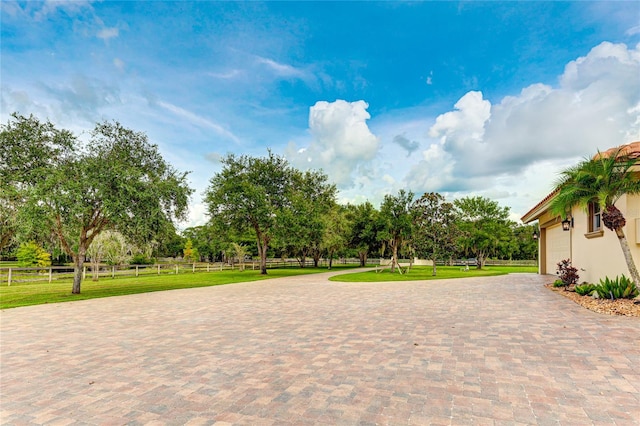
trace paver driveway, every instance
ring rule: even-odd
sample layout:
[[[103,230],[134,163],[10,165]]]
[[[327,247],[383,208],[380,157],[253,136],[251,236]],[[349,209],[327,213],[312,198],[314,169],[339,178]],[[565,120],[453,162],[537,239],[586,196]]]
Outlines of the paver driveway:
[[[552,424],[575,425],[598,424],[640,425],[640,319],[595,314],[542,287],[543,277],[529,274],[459,280],[394,283],[339,283],[326,281],[329,274],[323,274],[197,289],[189,289],[6,310],[1,313],[1,424],[243,424],[252,425],[321,424],[444,424]]]

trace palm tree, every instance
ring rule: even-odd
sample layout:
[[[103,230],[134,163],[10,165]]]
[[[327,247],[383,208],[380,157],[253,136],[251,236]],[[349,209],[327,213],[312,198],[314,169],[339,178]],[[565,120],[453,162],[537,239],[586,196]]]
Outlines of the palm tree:
[[[640,285],[640,277],[631,253],[623,228],[626,223],[625,215],[614,205],[624,194],[640,194],[640,180],[634,167],[637,162],[637,158],[631,156],[625,146],[599,154],[590,159],[586,159],[578,164],[563,171],[560,178],[556,184],[555,195],[550,207],[552,214],[564,215],[576,206],[587,210],[590,203],[598,203],[602,212],[601,218],[605,227],[615,232],[618,238],[631,276],[636,285]]]

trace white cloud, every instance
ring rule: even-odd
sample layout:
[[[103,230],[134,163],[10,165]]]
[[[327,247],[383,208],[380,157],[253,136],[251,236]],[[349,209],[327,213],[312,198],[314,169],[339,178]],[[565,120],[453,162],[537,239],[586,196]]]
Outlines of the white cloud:
[[[280,78],[291,79],[298,79],[310,84],[315,83],[316,79],[314,75],[307,70],[287,64],[280,63],[272,59],[259,56],[256,56],[256,60],[258,64],[263,65],[275,75]]]
[[[433,83],[433,71],[430,71],[429,75],[426,79],[426,84],[428,85],[432,85]]]
[[[626,35],[630,36],[638,34],[640,34],[640,25],[636,25],[636,26],[630,28],[626,31],[625,32]]]
[[[557,87],[533,83],[514,96],[508,96],[493,105],[478,92],[468,92],[454,105],[455,110],[439,115],[429,130],[429,136],[436,140],[423,152],[424,158],[406,176],[405,183],[426,191],[469,191],[492,187],[501,179],[505,188],[526,185],[520,178],[526,170],[546,161],[556,164],[570,158],[579,158],[593,154],[598,149],[605,149],[640,138],[640,44],[634,48],[605,42],[595,47],[586,55],[567,64]],[[554,177],[535,175],[531,179],[545,179],[548,187]]]
[[[455,110],[443,114],[437,117],[436,122],[429,130],[429,136],[436,138],[441,138],[445,146],[450,150],[464,150],[467,145],[474,142],[481,142],[484,134],[484,125],[490,116],[491,105],[489,101],[483,99],[481,92],[471,91],[464,95],[454,106]]]
[[[175,105],[162,101],[157,101],[157,105],[165,109],[199,127],[207,128],[213,130],[218,134],[239,144],[241,140],[234,134],[221,125]]]
[[[119,33],[119,29],[115,27],[110,27],[112,28],[103,28],[98,31],[96,36],[101,39],[105,41],[105,42],[112,38],[118,37]]]
[[[320,101],[310,108],[309,119],[309,131],[312,137],[311,143],[302,151],[294,143],[290,143],[286,151],[286,155],[295,166],[307,168],[323,169],[339,187],[347,188],[354,185],[354,173],[362,174],[369,173],[367,169],[368,164],[376,155],[380,147],[380,141],[370,130],[366,123],[370,116],[367,111],[368,105],[365,101],[348,102],[341,99],[334,102]]]
[[[62,1],[48,0],[43,3],[41,8],[35,11],[34,16],[34,20],[42,20],[51,15],[58,13],[58,11],[62,11],[71,16],[79,14],[85,9],[93,10],[93,9],[89,0]]]
[[[212,72],[206,73],[213,78],[227,80],[233,79],[241,75],[242,73],[243,72],[237,69],[233,69],[223,72]]]

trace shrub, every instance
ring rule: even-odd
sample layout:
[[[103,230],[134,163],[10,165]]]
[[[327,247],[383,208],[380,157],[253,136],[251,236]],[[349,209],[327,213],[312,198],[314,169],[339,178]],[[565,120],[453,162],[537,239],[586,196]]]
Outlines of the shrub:
[[[601,278],[599,285],[595,287],[598,294],[601,298],[611,299],[613,300],[623,298],[631,299],[639,295],[639,291],[635,283],[629,278],[623,275],[622,276],[611,279],[607,277],[603,280]]]
[[[28,267],[40,266],[45,267],[51,265],[51,258],[49,253],[33,241],[21,244],[16,252],[16,256],[19,266]]]
[[[560,279],[554,281],[553,286],[554,287],[556,288],[565,286],[565,285],[562,280],[558,280]]]
[[[573,267],[570,259],[566,259],[561,261],[557,265],[557,274],[565,287],[577,283],[579,279],[579,275],[577,273],[577,268]]]
[[[148,265],[153,263],[153,260],[145,256],[144,254],[139,253],[132,256],[132,257],[129,263],[132,265]]]
[[[575,288],[575,292],[582,296],[589,295],[590,295],[596,290],[597,286],[593,284],[585,283],[586,284],[576,286]]]

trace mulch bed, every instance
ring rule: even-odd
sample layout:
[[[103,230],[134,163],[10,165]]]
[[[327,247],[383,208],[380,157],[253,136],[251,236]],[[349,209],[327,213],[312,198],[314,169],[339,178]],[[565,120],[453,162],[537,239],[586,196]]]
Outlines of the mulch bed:
[[[619,299],[615,300],[603,299],[595,299],[590,296],[582,296],[574,291],[564,289],[564,287],[553,287],[553,284],[546,284],[545,287],[572,300],[576,303],[587,309],[603,314],[614,315],[619,315],[635,317],[640,317],[640,299]]]

